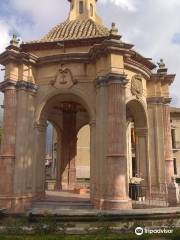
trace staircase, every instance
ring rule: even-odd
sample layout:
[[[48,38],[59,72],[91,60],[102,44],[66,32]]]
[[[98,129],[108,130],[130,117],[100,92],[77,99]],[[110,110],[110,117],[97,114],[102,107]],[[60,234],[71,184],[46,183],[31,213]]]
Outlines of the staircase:
[[[28,208],[28,214],[38,215],[51,214],[64,215],[78,213],[86,213],[90,212],[94,210],[94,206],[91,204],[89,200],[85,200],[69,201],[54,201],[45,200],[41,201],[33,202],[32,206],[29,210]]]

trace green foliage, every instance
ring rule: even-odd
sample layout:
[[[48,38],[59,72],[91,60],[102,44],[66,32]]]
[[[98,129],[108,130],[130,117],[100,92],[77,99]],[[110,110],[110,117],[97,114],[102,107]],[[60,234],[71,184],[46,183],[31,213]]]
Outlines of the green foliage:
[[[180,177],[177,177],[176,180],[176,184],[177,182],[180,186]]]
[[[167,239],[172,240],[180,240],[180,228],[174,230],[173,234],[163,234],[165,235],[157,234],[153,235],[149,234],[144,234],[141,236],[136,236],[134,232],[136,225],[125,220],[122,224],[121,232],[112,232],[110,222],[97,222],[96,226],[98,230],[94,232],[88,231],[89,225],[86,230],[90,233],[86,235],[70,235],[66,234],[66,229],[76,227],[76,223],[66,222],[58,222],[54,216],[46,214],[45,216],[36,218],[32,223],[27,217],[7,217],[0,221],[0,227],[5,227],[3,231],[1,230],[0,236],[0,240],[52,240],[112,240],[146,240],[153,239],[163,240]],[[173,219],[169,219],[167,223],[170,229],[173,228]],[[32,230],[26,230],[30,228]],[[22,228],[25,227],[26,229]]]
[[[21,235],[17,236],[13,235],[0,235],[0,240],[46,240],[103,240],[148,240],[152,239],[153,240],[157,239],[160,240],[179,240],[180,238],[180,230],[176,230],[173,234],[168,235],[152,235],[134,236],[136,235],[132,233],[124,234],[112,233],[104,232],[100,232],[95,235],[87,235],[89,236],[81,235],[44,235],[46,234],[42,235],[37,234],[35,235],[28,235],[30,236],[25,235]]]

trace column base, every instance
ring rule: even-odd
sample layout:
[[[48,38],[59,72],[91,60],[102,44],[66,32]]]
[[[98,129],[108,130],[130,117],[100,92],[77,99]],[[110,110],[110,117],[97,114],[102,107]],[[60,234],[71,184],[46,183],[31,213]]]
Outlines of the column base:
[[[94,198],[92,199],[91,200],[92,205],[93,204],[96,209],[100,209],[103,207],[101,207],[104,201],[104,200],[98,198]]]
[[[45,197],[45,193],[37,193],[32,195],[33,194],[18,196],[3,196],[5,197],[0,196],[0,208],[6,210],[6,212],[11,213],[22,213],[26,212],[27,209],[31,207],[33,201],[39,200],[44,198]]]
[[[103,203],[102,204],[101,209],[106,210],[115,210],[128,209],[132,209],[132,201],[130,199],[124,200],[120,200],[108,199],[104,199]]]

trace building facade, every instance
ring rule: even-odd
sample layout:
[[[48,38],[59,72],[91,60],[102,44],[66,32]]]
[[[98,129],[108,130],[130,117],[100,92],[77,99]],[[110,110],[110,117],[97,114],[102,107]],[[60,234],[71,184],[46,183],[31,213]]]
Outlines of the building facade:
[[[173,153],[174,171],[174,175],[177,175],[175,176],[180,177],[180,108],[171,107],[170,111],[171,121],[171,129],[172,143]]]
[[[107,209],[125,209],[132,208],[132,203],[128,193],[129,176],[135,174],[143,179],[143,185],[149,188],[163,184],[169,184],[174,173],[169,102],[170,104],[169,86],[175,78],[175,74],[169,74],[162,60],[160,61],[158,70],[155,72],[156,65],[148,58],[144,57],[134,50],[133,45],[123,42],[114,23],[110,29],[105,27],[96,12],[97,0],[84,0],[78,1],[70,0],[70,13],[66,21],[56,26],[45,36],[39,40],[20,44],[14,35],[10,44],[0,56],[0,62],[5,68],[5,80],[0,84],[0,88],[4,95],[4,109],[3,132],[0,161],[0,173],[1,177],[0,188],[0,206],[5,207],[14,212],[21,212],[34,201],[43,198],[45,194],[45,137],[47,121],[51,122],[57,131],[57,189],[73,189],[76,181],[76,163],[75,158],[77,150],[77,132],[88,123],[90,127],[90,199],[96,208]],[[131,137],[135,138],[134,152],[135,156],[132,163],[132,146],[128,145],[126,139]]]

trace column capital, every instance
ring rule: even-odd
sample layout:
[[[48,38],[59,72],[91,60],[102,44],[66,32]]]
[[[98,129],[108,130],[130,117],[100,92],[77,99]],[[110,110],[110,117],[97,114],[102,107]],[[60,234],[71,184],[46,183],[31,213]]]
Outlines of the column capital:
[[[10,80],[6,80],[0,83],[0,91],[4,92],[6,90],[15,90],[16,88],[16,81]]]
[[[137,136],[146,136],[148,132],[148,128],[135,128],[135,132]]]
[[[102,86],[112,84],[119,84],[123,86],[123,87],[128,83],[128,79],[127,79],[125,74],[118,74],[114,73],[110,73],[104,76],[101,76],[97,77],[96,82],[96,86]]]
[[[6,80],[1,83],[0,84],[0,91],[4,92],[8,89],[26,90],[28,91],[37,92],[38,86],[35,84],[30,82],[22,81],[24,80],[16,81],[12,80],[8,79],[10,80]]]
[[[92,120],[89,124],[91,127],[95,127],[96,125],[96,120]]]
[[[147,103],[150,104],[170,104],[172,99],[168,97],[150,97],[148,98],[147,99]]]
[[[26,90],[34,92],[37,92],[38,86],[36,84],[29,82],[24,81],[20,80],[22,81],[17,81],[16,86],[17,89],[22,90]]]
[[[46,123],[36,123],[38,122],[34,123],[34,128],[35,128],[42,132],[46,130],[48,124]]]

